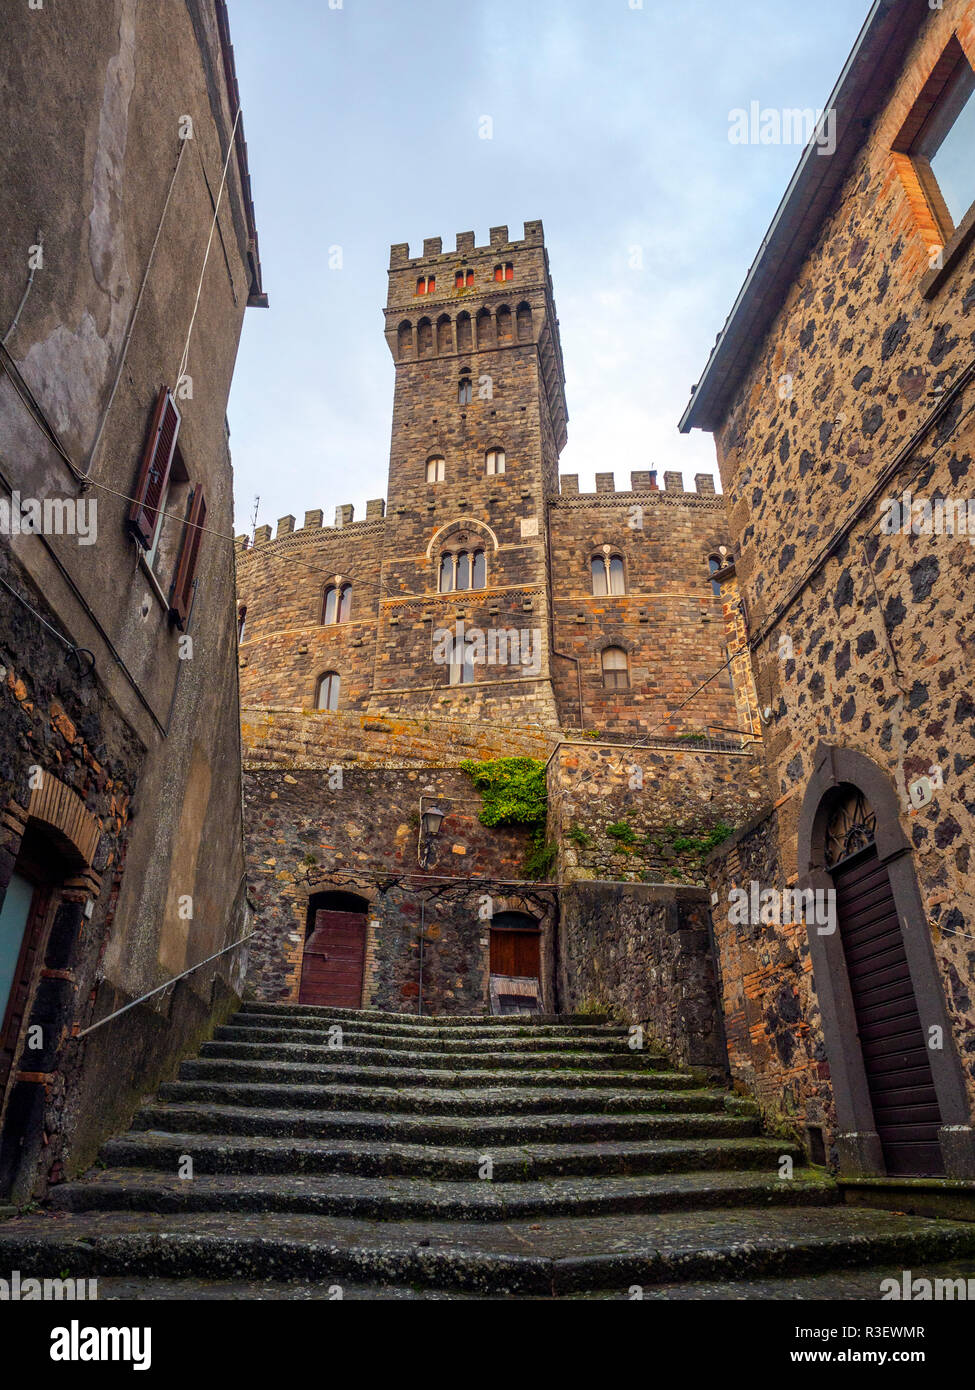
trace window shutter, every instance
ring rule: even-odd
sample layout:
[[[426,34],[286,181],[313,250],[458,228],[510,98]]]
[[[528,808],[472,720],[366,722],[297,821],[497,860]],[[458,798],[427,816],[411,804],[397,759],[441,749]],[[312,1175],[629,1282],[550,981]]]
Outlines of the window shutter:
[[[185,524],[179,559],[170,592],[170,616],[181,629],[185,626],[192,602],[192,593],[207,512],[206,503],[202,486],[197,485],[193,493],[188,520]]]
[[[159,392],[137,477],[132,504],[128,516],[128,527],[144,548],[150,549],[158,520],[158,512],[169,475],[179,430],[181,417],[171,394],[164,386]]]

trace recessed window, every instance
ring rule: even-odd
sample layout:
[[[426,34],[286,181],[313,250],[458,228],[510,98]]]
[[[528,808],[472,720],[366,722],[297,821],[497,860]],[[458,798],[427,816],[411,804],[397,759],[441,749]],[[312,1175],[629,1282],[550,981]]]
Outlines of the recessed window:
[[[602,672],[604,689],[629,689],[629,681],[628,662],[626,652],[620,647],[608,647],[602,651]]]
[[[340,675],[333,671],[324,673],[318,680],[316,692],[316,709],[334,711],[338,705],[340,686]]]
[[[720,558],[716,555],[712,555],[708,557],[708,564],[709,574],[712,576],[711,583],[712,592],[715,597],[721,597],[721,585],[713,576],[723,568]]]
[[[473,644],[472,639],[466,636],[455,636],[452,643],[449,670],[449,683],[453,685],[473,683],[474,679]]]
[[[473,269],[468,268],[458,270],[455,275],[455,289],[461,289],[473,286],[474,282],[474,274]]]
[[[427,483],[435,483],[444,481],[445,477],[445,460],[443,456],[431,456],[426,463],[426,479]]]
[[[246,605],[241,604],[238,609],[238,628],[237,632],[238,644],[243,643],[246,624],[246,618],[247,610]]]
[[[494,272],[494,278],[496,282],[509,281],[513,279],[513,263],[509,263],[495,265]]]
[[[975,71],[956,37],[952,37],[926,83],[893,146],[894,153],[909,156],[936,231],[946,243],[975,204],[975,77]],[[908,185],[909,197],[915,191]]]
[[[486,452],[486,471],[487,475],[504,474],[506,467],[506,459],[504,449],[492,449]]]
[[[479,548],[473,550],[461,549],[444,553],[441,559],[439,577],[439,592],[450,592],[486,588],[486,559],[484,550]]]
[[[460,405],[466,405],[470,403],[472,399],[472,378],[468,375],[463,375],[460,379],[458,387],[458,400]]]
[[[326,588],[324,596],[323,613],[322,620],[323,624],[334,624],[348,621],[351,613],[351,601],[352,587],[350,583],[340,585],[332,584]]]
[[[621,595],[625,592],[623,559],[618,555],[612,554],[594,556],[591,561],[592,589],[594,596]]]
[[[417,281],[416,295],[424,295],[434,293],[436,286],[436,276],[419,277]]]

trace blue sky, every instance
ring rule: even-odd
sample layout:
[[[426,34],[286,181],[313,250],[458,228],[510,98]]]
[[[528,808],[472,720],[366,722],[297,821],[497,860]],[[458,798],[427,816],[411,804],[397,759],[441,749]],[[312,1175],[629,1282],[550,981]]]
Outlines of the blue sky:
[[[519,238],[524,220],[543,219],[565,358],[570,437],[560,464],[591,491],[596,471],[615,471],[620,488],[635,468],[680,469],[689,488],[696,472],[716,472],[710,436],[678,434],[676,423],[799,158],[797,146],[731,144],[728,115],[734,108],[823,108],[869,7],[863,0],[642,0],[439,0],[301,0],[231,0],[230,11],[269,310],[248,310],[229,409],[239,532],[250,529],[254,495],[260,495],[259,525],[322,506],[329,521],[337,504],[352,502],[360,518],[367,498],[385,496],[394,368],[382,333],[389,246],[439,235],[449,250],[456,232],[472,229],[485,245],[490,226],[504,224]],[[342,247],[342,270],[328,269],[330,246]],[[493,120],[493,140],[478,138],[484,115]]]

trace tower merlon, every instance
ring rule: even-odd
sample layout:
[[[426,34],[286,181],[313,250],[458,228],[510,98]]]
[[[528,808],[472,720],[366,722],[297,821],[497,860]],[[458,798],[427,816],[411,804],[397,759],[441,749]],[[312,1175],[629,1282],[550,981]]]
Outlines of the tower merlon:
[[[432,260],[452,258],[470,252],[497,250],[503,248],[513,250],[544,247],[544,235],[542,220],[531,220],[523,223],[523,239],[514,241],[509,240],[509,230],[506,224],[489,228],[489,241],[483,245],[476,245],[474,231],[457,233],[455,237],[455,250],[443,252],[441,237],[424,238],[422,255],[411,257],[409,243],[398,243],[390,246],[389,270],[401,269]]]

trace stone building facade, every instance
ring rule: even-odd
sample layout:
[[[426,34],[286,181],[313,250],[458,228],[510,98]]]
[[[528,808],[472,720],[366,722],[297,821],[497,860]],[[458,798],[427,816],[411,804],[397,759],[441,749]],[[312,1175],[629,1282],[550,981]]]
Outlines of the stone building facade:
[[[265,304],[232,49],[224,0],[80,0],[71,6],[20,6],[5,17],[4,138],[0,161],[4,235],[0,251],[0,785],[0,1196],[21,1199],[90,1162],[102,1139],[125,1124],[138,1103],[232,1004],[241,985],[243,959],[236,949],[151,997],[144,996],[237,941],[245,932],[232,531],[232,479],[225,411],[245,306]],[[85,1029],[132,1005],[88,1035]]]
[[[713,432],[727,501],[774,808],[715,852],[710,868],[732,1070],[775,1112],[790,1115],[852,1175],[923,1173],[975,1177],[975,887],[971,851],[975,830],[975,703],[972,699],[975,555],[972,548],[975,342],[975,181],[971,147],[975,84],[975,4],[968,0],[876,6],[828,108],[835,113],[838,145],[830,158],[808,149],[681,423]],[[819,891],[837,920],[814,922],[783,900],[781,913],[734,912],[731,893],[754,884],[761,889]]]
[[[356,934],[358,1000],[378,1008],[419,1008],[419,939],[441,973],[426,972],[422,1003],[429,1012],[482,1012],[492,1007],[492,933],[535,929],[538,934],[538,999],[543,1008],[594,1002],[601,989],[585,961],[558,960],[558,901],[562,883],[607,875],[646,885],[703,884],[698,858],[666,848],[623,863],[605,826],[638,810],[637,830],[709,834],[751,818],[764,799],[750,751],[757,731],[748,669],[733,675],[739,612],[722,500],[705,474],[685,493],[679,473],[633,472],[628,490],[616,492],[613,474],[600,472],[590,496],[557,470],[567,426],[563,365],[552,282],[541,222],[527,222],[520,241],[496,226],[483,247],[463,232],[449,252],[433,237],[416,257],[405,244],[392,246],[385,323],[395,374],[387,499],[370,500],[363,520],[339,505],[329,526],[317,509],[237,540],[237,572],[249,870],[260,930],[250,969],[253,987],[265,999],[302,998],[305,954],[320,911],[347,911],[359,921],[334,927]],[[482,825],[480,796],[462,762],[513,757],[536,758],[548,781],[548,866],[529,870],[529,839],[522,829]],[[419,865],[417,822],[432,799],[446,812],[434,862]],[[417,905],[428,900],[437,913],[437,946],[415,926]],[[590,855],[562,835],[565,817],[602,849]],[[628,783],[646,763],[648,786],[638,793]],[[471,912],[487,896],[494,923]],[[512,908],[520,890],[534,905]]]

